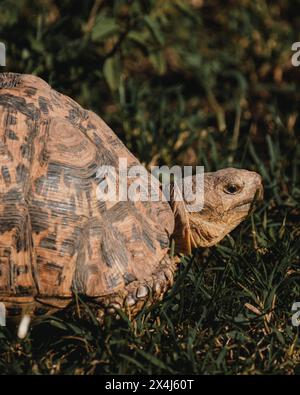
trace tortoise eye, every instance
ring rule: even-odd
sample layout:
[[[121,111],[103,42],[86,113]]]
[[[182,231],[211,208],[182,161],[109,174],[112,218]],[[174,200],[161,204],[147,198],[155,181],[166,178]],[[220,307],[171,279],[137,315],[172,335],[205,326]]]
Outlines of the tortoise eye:
[[[230,194],[235,194],[240,191],[240,187],[239,185],[230,183],[231,184],[226,184],[224,188],[224,192]]]

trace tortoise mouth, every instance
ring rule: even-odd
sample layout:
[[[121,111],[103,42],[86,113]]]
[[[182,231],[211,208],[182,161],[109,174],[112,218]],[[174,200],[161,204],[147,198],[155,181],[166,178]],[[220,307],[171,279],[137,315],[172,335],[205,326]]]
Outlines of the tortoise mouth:
[[[244,212],[250,212],[251,210],[254,205],[254,199],[246,199],[236,204],[232,207],[230,208],[229,212],[235,211]]]
[[[256,191],[253,197],[254,198],[251,198],[245,199],[234,205],[230,210],[230,211],[234,210],[238,208],[242,210],[251,209],[248,211],[251,211],[255,207],[257,203],[263,200],[264,193],[263,188],[264,187],[260,186],[256,189]]]

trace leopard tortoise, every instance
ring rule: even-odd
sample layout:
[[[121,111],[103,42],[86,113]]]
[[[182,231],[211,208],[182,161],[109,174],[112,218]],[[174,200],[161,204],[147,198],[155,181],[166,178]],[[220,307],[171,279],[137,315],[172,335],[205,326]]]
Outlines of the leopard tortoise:
[[[94,113],[83,108],[70,98],[54,90],[44,81],[36,76],[11,73],[0,73],[0,302],[5,305],[8,316],[39,315],[66,308],[78,294],[99,306],[99,320],[107,313],[113,314],[120,309],[125,310],[132,318],[145,305],[149,305],[160,299],[172,284],[179,253],[189,254],[194,247],[214,245],[233,229],[247,216],[255,196],[262,197],[262,179],[257,173],[239,169],[228,168],[204,175],[204,208],[197,212],[189,212],[184,201],[180,201],[161,199],[154,201],[100,201],[97,194],[99,183],[98,167],[108,165],[117,168],[119,158],[127,159],[128,168],[140,164],[102,119]],[[176,248],[175,255],[170,254],[170,243],[172,239]]]

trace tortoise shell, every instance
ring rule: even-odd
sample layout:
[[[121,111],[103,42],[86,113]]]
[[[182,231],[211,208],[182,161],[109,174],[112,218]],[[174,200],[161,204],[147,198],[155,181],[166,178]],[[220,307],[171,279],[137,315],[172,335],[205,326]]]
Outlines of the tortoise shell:
[[[144,287],[155,287],[159,296],[167,281],[171,282],[173,267],[168,255],[169,238],[174,228],[173,213],[168,203],[161,200],[156,202],[130,201],[103,202],[96,197],[98,184],[97,169],[104,164],[118,168],[120,158],[127,158],[128,168],[140,164],[102,119],[93,112],[85,110],[72,99],[55,91],[43,80],[35,76],[10,73],[1,73],[0,79],[0,301],[5,302],[11,314],[18,314],[30,305],[34,312],[42,306],[64,307],[76,293],[101,300],[110,295],[109,302],[127,300],[127,305],[134,305],[137,297],[144,298],[147,293]]]

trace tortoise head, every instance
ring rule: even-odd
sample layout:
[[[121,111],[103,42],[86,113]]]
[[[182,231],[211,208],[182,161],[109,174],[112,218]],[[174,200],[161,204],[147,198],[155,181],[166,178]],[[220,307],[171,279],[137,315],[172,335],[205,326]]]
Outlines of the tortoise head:
[[[193,247],[208,247],[216,244],[235,228],[247,217],[251,210],[255,200],[261,200],[263,197],[263,189],[261,176],[257,173],[245,170],[232,168],[229,168],[209,173],[204,173],[204,191],[203,196],[204,200],[202,209],[194,212],[188,212],[186,202],[172,202],[175,218],[175,226],[174,237],[177,252],[190,253]],[[191,181],[195,184],[195,176]]]

